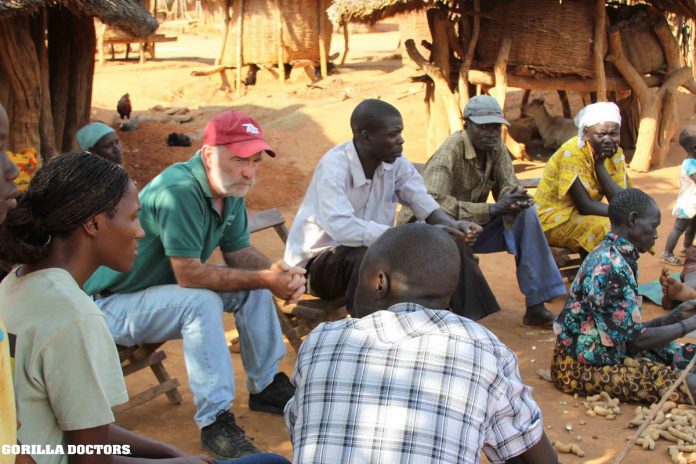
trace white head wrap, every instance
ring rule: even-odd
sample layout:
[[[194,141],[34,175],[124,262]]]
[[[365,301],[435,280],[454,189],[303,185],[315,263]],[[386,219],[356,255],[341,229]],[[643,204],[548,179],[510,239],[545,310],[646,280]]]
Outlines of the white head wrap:
[[[583,130],[588,127],[604,122],[614,122],[621,126],[621,117],[619,108],[614,102],[598,102],[585,107],[575,116],[574,120],[575,124],[578,128],[578,147],[582,148],[586,141],[584,138]]]

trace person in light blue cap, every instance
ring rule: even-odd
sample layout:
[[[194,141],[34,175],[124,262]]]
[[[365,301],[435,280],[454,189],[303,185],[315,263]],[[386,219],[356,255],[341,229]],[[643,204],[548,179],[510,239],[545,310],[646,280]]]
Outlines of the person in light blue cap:
[[[120,140],[114,129],[106,124],[99,122],[95,122],[82,127],[76,134],[77,141],[81,149],[100,156],[117,164],[122,164],[122,150]]]

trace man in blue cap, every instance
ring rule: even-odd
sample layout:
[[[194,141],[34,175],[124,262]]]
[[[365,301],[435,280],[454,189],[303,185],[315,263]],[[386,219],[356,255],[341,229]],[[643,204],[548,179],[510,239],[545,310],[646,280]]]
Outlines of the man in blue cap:
[[[99,122],[95,122],[82,127],[76,134],[77,141],[80,146],[81,150],[87,151],[100,156],[110,161],[118,164],[122,164],[122,152],[120,140],[114,129],[106,124]]]
[[[463,111],[464,129],[449,136],[426,164],[423,175],[427,189],[444,211],[455,219],[471,221],[483,225],[483,230],[472,247],[473,253],[486,253],[506,251],[516,257],[518,284],[526,299],[526,312],[522,320],[525,325],[550,327],[555,315],[546,309],[544,302],[566,293],[562,278],[554,261],[535,209],[531,207],[533,201],[521,186],[515,175],[511,158],[501,138],[502,124],[509,125],[498,102],[490,96],[482,95],[470,99]],[[461,314],[476,320],[489,314],[476,308],[465,308]],[[399,223],[408,222],[414,215],[409,209],[403,208],[399,217]],[[488,203],[488,195],[493,192],[495,203]]]

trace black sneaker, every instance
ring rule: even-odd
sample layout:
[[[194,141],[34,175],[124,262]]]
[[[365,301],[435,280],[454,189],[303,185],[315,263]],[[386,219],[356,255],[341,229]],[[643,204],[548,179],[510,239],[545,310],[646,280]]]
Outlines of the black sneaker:
[[[230,411],[222,411],[217,415],[214,423],[204,427],[201,431],[201,444],[202,448],[213,455],[217,458],[228,459],[232,459],[260,453],[260,452],[251,442],[245,434],[244,430],[236,424],[234,416]]]
[[[286,374],[280,372],[275,375],[273,382],[258,394],[249,394],[249,408],[253,410],[283,415],[285,404],[295,395],[295,388],[290,381]]]

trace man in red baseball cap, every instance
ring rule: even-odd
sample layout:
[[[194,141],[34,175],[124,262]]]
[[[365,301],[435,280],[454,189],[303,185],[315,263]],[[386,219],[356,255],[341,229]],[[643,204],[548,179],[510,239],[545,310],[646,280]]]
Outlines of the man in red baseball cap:
[[[219,458],[234,458],[258,452],[237,424],[230,410],[234,394],[233,370],[222,325],[222,311],[234,313],[240,338],[242,361],[247,374],[250,409],[280,414],[295,390],[285,374],[276,371],[286,352],[272,294],[288,302],[298,299],[305,289],[304,269],[290,266],[281,261],[273,262],[250,245],[248,220],[244,196],[254,184],[256,170],[265,152],[273,158],[276,154],[269,146],[257,121],[238,111],[226,111],[213,117],[206,126],[202,148],[189,161],[169,166],[140,192],[141,210],[139,218],[146,235],[139,243],[138,256],[131,271],[122,274],[102,267],[87,282],[85,289],[103,310],[116,343],[127,346],[183,338],[184,355],[191,389],[197,409],[195,419],[200,428],[202,447]],[[218,246],[222,252],[225,266],[205,263]]]

